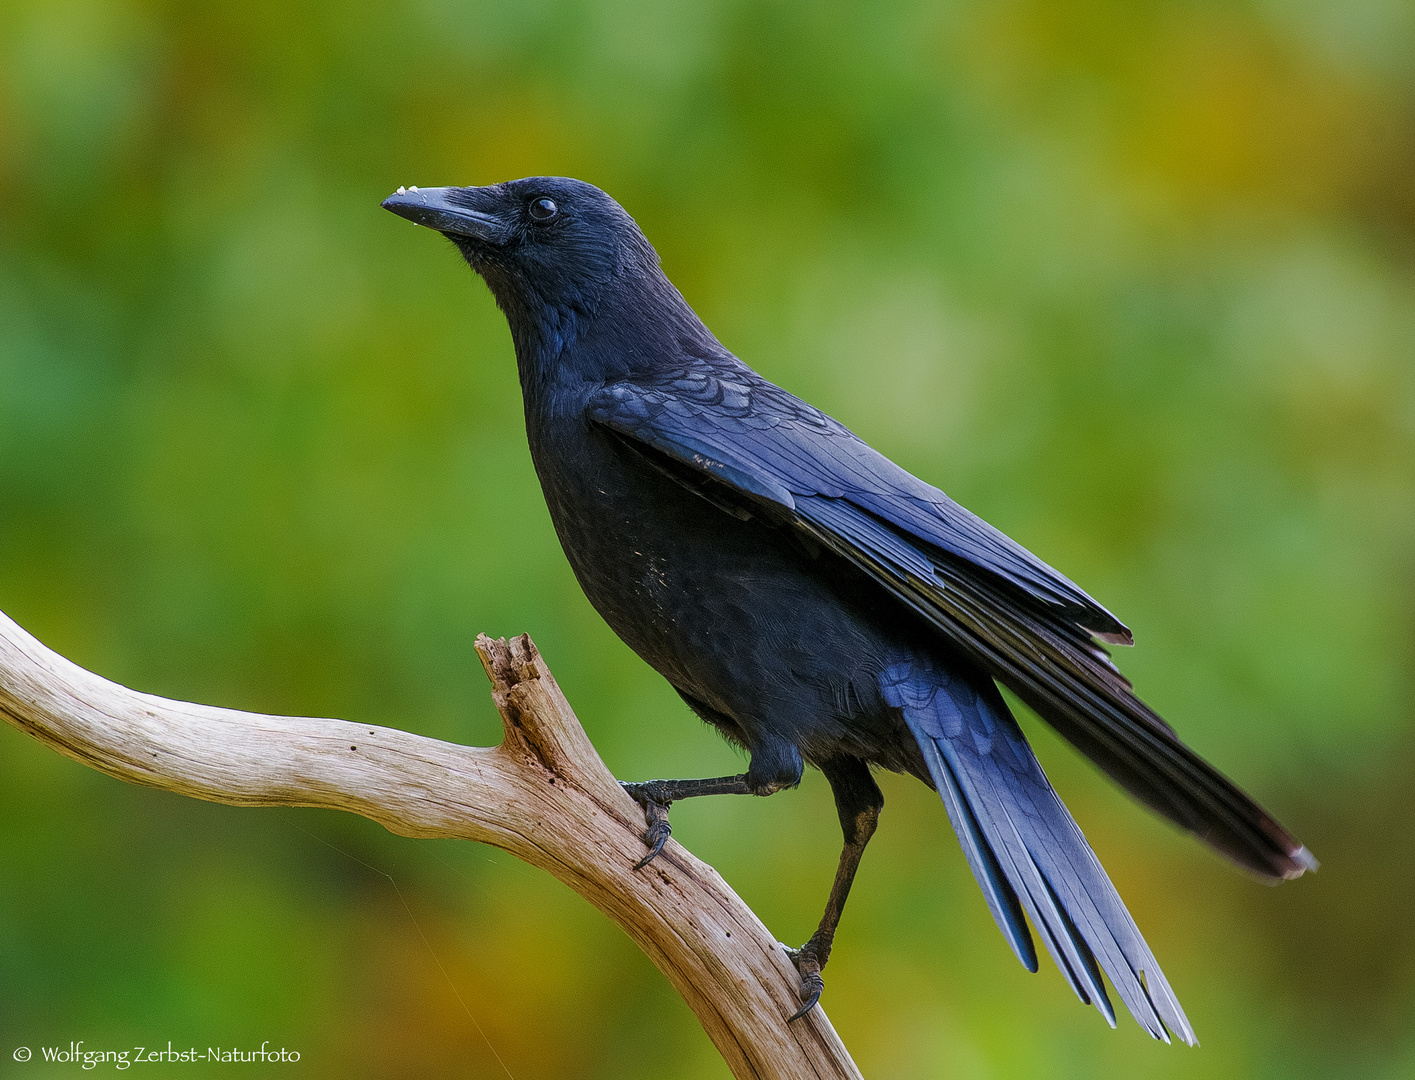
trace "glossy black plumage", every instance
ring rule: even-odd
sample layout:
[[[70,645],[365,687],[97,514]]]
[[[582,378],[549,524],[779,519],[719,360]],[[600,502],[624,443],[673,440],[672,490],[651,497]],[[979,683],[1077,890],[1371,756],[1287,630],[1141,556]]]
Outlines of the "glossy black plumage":
[[[938,789],[995,918],[1024,964],[1036,969],[1025,911],[1079,996],[1113,1019],[1098,967],[1151,1035],[1194,1041],[1188,1022],[1110,882],[1038,765],[991,679],[1001,680],[1136,797],[1260,876],[1290,878],[1315,865],[1307,851],[1247,796],[1179,741],[1172,729],[1137,698],[1097,640],[1128,645],[1129,630],[1073,583],[990,526],[864,444],[842,425],[756,374],[719,344],[660,271],[652,248],[626,213],[605,194],[579,181],[542,177],[482,188],[401,191],[384,205],[448,235],[493,289],[515,339],[531,451],[561,543],[589,599],[622,638],[672,683],[693,709],[752,755],[747,774],[713,789],[771,792],[798,782],[804,762],[820,766],[835,790],[848,844],[826,919],[804,951],[823,966],[844,897],[882,801],[867,772],[869,764],[910,773]]]

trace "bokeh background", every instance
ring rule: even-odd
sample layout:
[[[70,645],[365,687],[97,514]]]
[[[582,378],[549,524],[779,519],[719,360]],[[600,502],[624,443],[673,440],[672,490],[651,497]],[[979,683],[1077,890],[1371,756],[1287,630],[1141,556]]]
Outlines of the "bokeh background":
[[[642,223],[674,280],[728,347],[1064,569],[1137,631],[1121,665],[1188,740],[1271,806],[1324,860],[1321,873],[1273,890],[1254,883],[1128,802],[1032,720],[1040,754],[1146,932],[1204,1041],[1198,1051],[1155,1045],[1126,1017],[1116,1033],[1074,999],[1052,967],[1026,975],[995,930],[932,793],[895,776],[829,968],[826,1008],[870,1077],[1404,1077],[1415,1074],[1415,636],[1415,8],[1406,0],[962,0],[946,3],[371,0],[12,0],[0,6],[0,608],[75,662],[139,689],[243,709],[346,717],[465,742],[494,742],[499,728],[471,647],[475,633],[533,633],[608,763],[623,778],[733,772],[737,759],[597,620],[559,553],[526,452],[511,343],[489,295],[448,244],[377,207],[397,184],[486,183],[534,173],[574,174],[610,190]],[[0,1073],[35,1077],[75,1071],[9,1061],[13,1045],[283,1045],[303,1054],[282,1076],[720,1078],[728,1074],[688,1011],[617,928],[549,877],[473,844],[410,841],[336,812],[225,808],[118,784],[6,728],[0,731]],[[828,790],[815,774],[790,795],[681,804],[675,834],[723,873],[781,938],[797,943],[815,926],[839,846]]]

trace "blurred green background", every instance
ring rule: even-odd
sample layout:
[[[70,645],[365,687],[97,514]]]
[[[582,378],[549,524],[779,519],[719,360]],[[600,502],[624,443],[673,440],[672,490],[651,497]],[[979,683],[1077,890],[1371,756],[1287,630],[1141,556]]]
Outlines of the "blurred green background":
[[[1130,804],[1035,722],[1039,752],[1150,940],[1204,1042],[1199,1051],[1155,1045],[1126,1017],[1116,1033],[1074,999],[1050,963],[1027,976],[994,928],[935,796],[913,781],[884,777],[887,804],[830,964],[825,1007],[868,1077],[1406,1077],[1415,1074],[1415,724],[1415,8],[1406,0],[978,0],[954,3],[723,2],[10,0],[0,6],[0,609],[72,660],[138,689],[227,706],[391,724],[457,742],[495,742],[499,727],[471,646],[475,633],[533,633],[609,765],[622,778],[734,772],[737,758],[600,624],[559,553],[528,459],[509,335],[487,292],[446,243],[377,207],[398,184],[487,183],[534,173],[572,174],[606,187],[642,223],[674,280],[726,345],[1060,567],[1133,626],[1140,646],[1119,661],[1179,732],[1268,804],[1324,861],[1319,875],[1267,890]],[[489,848],[402,839],[347,814],[209,805],[112,781],[0,728],[0,1072],[27,1077],[74,1072],[10,1062],[14,1045],[284,1045],[303,1054],[282,1076],[724,1078],[727,1072],[685,1006],[617,928],[553,880]],[[826,785],[811,774],[800,791],[765,800],[704,800],[675,809],[675,834],[718,868],[783,941],[803,941],[818,918],[840,842]]]

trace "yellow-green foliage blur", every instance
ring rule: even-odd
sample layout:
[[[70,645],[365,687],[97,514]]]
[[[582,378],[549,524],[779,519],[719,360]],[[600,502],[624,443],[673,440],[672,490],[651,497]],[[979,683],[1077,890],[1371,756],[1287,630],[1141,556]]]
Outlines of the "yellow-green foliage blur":
[[[1106,864],[1196,1025],[1200,1050],[1155,1045],[1125,1016],[1116,1032],[1076,1001],[1050,963],[1028,976],[994,927],[937,799],[919,783],[885,776],[887,807],[841,929],[823,1003],[868,1077],[1389,1078],[1415,1076],[1415,643],[1415,10],[1407,0],[962,0],[958,3],[136,0],[14,0],[0,6],[0,609],[73,660],[134,688],[226,706],[385,723],[460,742],[494,742],[498,727],[471,644],[477,632],[534,634],[610,767],[624,779],[736,772],[738,760],[588,608],[557,547],[526,452],[511,341],[487,291],[442,239],[378,209],[397,185],[480,184],[540,173],[575,175],[606,188],[639,220],[678,286],[727,346],[1061,568],[1135,628],[1123,669],[1184,737],[1270,806],[1323,860],[1317,876],[1266,889],[1131,804],[1030,718],[1042,759]],[[76,1073],[39,1063],[40,1047],[288,1047],[303,1056],[279,1075],[348,1078],[724,1078],[727,1072],[685,1007],[618,929],[550,878],[488,848],[402,839],[347,814],[213,806],[112,781],[0,728],[0,1072],[22,1078]],[[827,787],[811,774],[797,793],[681,804],[675,834],[718,868],[783,941],[802,942],[818,919],[840,842]],[[166,1065],[194,1078],[260,1068]]]

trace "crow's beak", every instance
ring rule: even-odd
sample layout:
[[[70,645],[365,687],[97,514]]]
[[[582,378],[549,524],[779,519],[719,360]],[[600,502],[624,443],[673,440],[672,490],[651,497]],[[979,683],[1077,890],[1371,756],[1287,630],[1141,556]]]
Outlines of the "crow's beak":
[[[493,244],[502,244],[510,237],[510,229],[495,216],[472,208],[464,204],[475,198],[476,188],[441,187],[420,189],[416,187],[405,189],[400,187],[397,192],[382,202],[383,208],[416,223],[446,234],[463,236]]]

